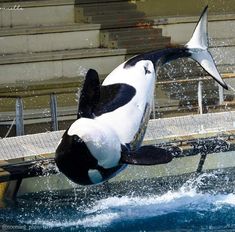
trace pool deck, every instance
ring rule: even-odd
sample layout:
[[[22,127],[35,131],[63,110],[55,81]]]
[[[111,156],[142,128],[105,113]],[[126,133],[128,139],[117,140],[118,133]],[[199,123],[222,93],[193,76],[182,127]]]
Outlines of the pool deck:
[[[232,138],[231,136],[235,135],[235,111],[229,111],[231,112],[212,113],[199,115],[201,114],[193,115],[150,120],[148,126],[144,140],[144,144],[180,143],[191,140],[208,138],[213,137],[227,137]],[[6,161],[4,162],[14,163],[19,159],[23,159],[27,160],[43,158],[53,155],[55,150],[64,131],[56,131],[54,132],[49,132],[29,135],[14,137],[0,139],[0,162]]]

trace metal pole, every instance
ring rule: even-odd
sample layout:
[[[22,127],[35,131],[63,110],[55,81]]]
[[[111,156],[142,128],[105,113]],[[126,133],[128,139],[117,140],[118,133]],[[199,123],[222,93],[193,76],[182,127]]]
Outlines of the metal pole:
[[[155,102],[155,94],[152,101],[152,111],[153,119],[156,119],[156,115]]]
[[[79,105],[80,101],[81,89],[79,88],[78,87],[76,95],[77,99],[76,99],[78,104],[77,113],[77,119],[80,118]]]
[[[19,136],[24,135],[24,128],[23,111],[23,101],[21,97],[17,97],[16,100],[16,136]]]
[[[224,91],[223,87],[219,84],[218,83],[219,93],[219,105],[223,104],[224,100]]]
[[[203,114],[203,110],[202,101],[203,98],[202,93],[202,81],[199,81],[198,84],[198,104],[199,114]]]
[[[50,95],[50,102],[51,118],[51,127],[53,131],[57,131],[58,130],[58,126],[57,111],[57,98],[55,94],[53,93],[51,94]]]

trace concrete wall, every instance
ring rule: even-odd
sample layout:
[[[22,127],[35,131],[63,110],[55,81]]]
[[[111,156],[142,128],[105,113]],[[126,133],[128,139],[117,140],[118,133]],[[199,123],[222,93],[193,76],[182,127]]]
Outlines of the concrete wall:
[[[0,27],[9,27],[23,25],[34,25],[51,24],[55,24],[70,23],[74,22],[74,5],[66,5],[62,6],[56,6],[34,7],[26,7],[24,9],[22,5],[22,10],[0,10]],[[8,6],[2,6],[0,5],[1,9]]]
[[[162,24],[157,22],[156,23],[156,28],[161,28],[163,31],[163,35],[165,36],[169,36],[171,37],[171,41],[172,43],[181,44],[185,44],[191,37],[194,29],[198,20],[198,17],[194,17],[184,18],[186,17],[179,18],[175,17],[175,18],[166,19],[167,21],[168,22]],[[228,39],[235,38],[235,16],[231,17],[218,19],[218,21],[210,17],[209,18],[208,29],[208,33],[209,39],[213,40],[214,39],[223,39],[223,41],[221,41],[221,45],[227,46],[228,40]],[[213,46],[218,46],[219,44],[214,45],[212,40],[210,41]],[[181,21],[182,18],[182,23]]]
[[[198,15],[206,5],[209,5],[209,12],[210,14],[225,13],[235,13],[235,1],[233,0],[142,0],[140,1],[136,1],[137,7],[138,5],[138,10],[143,11],[149,16],[189,16]]]
[[[96,69],[100,75],[103,75],[111,72],[116,66],[124,61],[125,55],[116,55],[112,56],[108,56],[100,57],[102,56],[92,57],[88,57],[84,59],[76,58],[78,59],[68,59],[60,60],[52,61],[54,60],[35,62],[31,62],[1,65],[0,72],[0,84],[7,83],[13,83],[19,81],[37,81],[41,80],[42,81],[55,78],[66,77],[70,77],[68,78],[74,77],[81,76],[81,72],[82,73],[90,68]]]

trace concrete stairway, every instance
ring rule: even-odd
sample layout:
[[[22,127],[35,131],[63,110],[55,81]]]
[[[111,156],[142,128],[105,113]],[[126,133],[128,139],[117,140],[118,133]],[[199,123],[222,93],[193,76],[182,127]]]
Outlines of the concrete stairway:
[[[136,5],[127,1],[123,1],[121,0],[117,1],[107,0],[102,2],[97,0],[91,1],[85,1],[76,1],[75,14],[76,21],[80,21],[92,23],[96,22],[101,24],[103,28],[113,28],[128,27],[135,26],[139,23],[147,23],[144,13],[136,10]],[[150,19],[149,23],[152,22]]]
[[[94,68],[102,75],[108,74],[114,68],[119,64],[125,60],[126,51],[122,49],[117,49],[112,40],[112,45],[104,47],[100,40],[100,24],[81,22],[79,23],[75,16],[78,15],[74,9],[74,4],[85,5],[93,9],[93,12],[100,14],[99,9],[101,8],[110,9],[104,7],[104,3],[96,3],[100,8],[94,8],[93,1],[56,0],[22,1],[11,1],[1,0],[0,3],[1,24],[0,35],[0,63],[1,67],[0,72],[0,83],[12,83],[16,81],[23,81],[46,80],[54,78],[67,77],[74,77],[83,75],[88,68]],[[117,8],[129,5],[128,1],[110,1],[111,7],[113,7],[112,3],[116,4]],[[17,10],[8,10],[17,6]],[[104,17],[110,18],[110,15]]]
[[[124,0],[107,0],[103,1],[91,0],[87,1],[61,0],[41,0],[37,1],[33,0],[14,1],[0,0],[1,25],[0,36],[0,63],[1,67],[0,72],[0,84],[11,83],[22,81],[46,80],[56,78],[81,76],[89,68],[94,68],[102,75],[108,74],[114,68],[119,64],[123,62],[128,54],[134,54],[158,48],[165,47],[170,41],[170,37],[162,37],[162,29],[153,29],[144,16],[144,14],[136,10],[136,5]],[[118,17],[124,18],[118,22]]]
[[[153,20],[149,20],[143,12],[137,10],[136,4],[129,1],[119,0],[108,0],[101,2],[96,0],[86,1],[78,0],[75,9],[75,18],[77,22],[82,22],[97,23],[101,24],[101,46],[108,48],[123,48],[127,49],[127,54],[136,54],[168,46],[170,43],[170,37],[162,36],[162,30],[152,28]]]
[[[71,23],[70,24],[58,25],[45,25],[38,27],[28,26],[24,26],[8,28],[1,28],[0,35],[0,53],[1,51],[0,63],[1,67],[0,72],[0,83],[11,83],[17,81],[25,81],[46,80],[54,78],[82,76],[88,68],[93,68],[102,74],[107,74],[115,67],[125,59],[125,50],[111,49],[101,49],[100,46],[99,32],[100,26],[92,24],[87,25]]]
[[[145,28],[141,28],[136,27],[132,28],[123,28],[118,30],[112,29],[107,30],[103,30],[101,34],[101,46],[109,48],[123,48],[127,49],[127,54],[131,55],[134,54],[142,53],[148,51],[164,48],[170,44],[170,37],[164,37],[163,38],[161,29]]]

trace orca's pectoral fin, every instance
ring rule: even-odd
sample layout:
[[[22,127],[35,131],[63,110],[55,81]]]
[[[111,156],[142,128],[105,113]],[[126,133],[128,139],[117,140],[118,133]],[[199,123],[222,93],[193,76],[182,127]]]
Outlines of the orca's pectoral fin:
[[[143,146],[138,149],[139,150],[133,151],[129,151],[126,149],[122,151],[121,159],[121,163],[136,165],[153,165],[164,164],[170,162],[175,156],[175,150],[167,149],[162,148],[151,145],[146,145],[148,146]]]
[[[92,113],[95,106],[98,102],[100,97],[100,83],[98,74],[95,70],[91,69],[89,69],[86,75],[85,79],[81,92],[79,102],[77,117],[78,118],[82,117],[91,118],[93,117]]]

